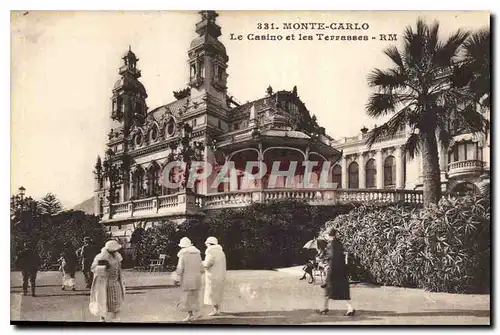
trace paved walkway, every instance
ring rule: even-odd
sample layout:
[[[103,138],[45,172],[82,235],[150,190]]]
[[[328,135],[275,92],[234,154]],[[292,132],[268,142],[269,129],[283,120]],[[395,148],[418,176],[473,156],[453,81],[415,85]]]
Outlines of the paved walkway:
[[[211,309],[206,305],[201,312],[205,315],[195,323],[226,324],[263,324],[267,325],[286,324],[444,324],[452,325],[477,324],[490,325],[490,295],[461,295],[441,293],[431,293],[416,289],[406,289],[391,287],[376,287],[360,284],[353,285],[351,291],[353,305],[356,310],[356,316],[350,318],[343,316],[345,311],[342,302],[330,302],[331,313],[327,316],[316,315],[315,310],[321,307],[323,290],[317,285],[311,285],[299,280],[300,269],[293,268],[274,271],[229,271],[222,316],[213,318],[206,316]],[[79,321],[94,322],[99,320],[88,312],[89,290],[82,289],[84,282],[82,272],[77,273],[77,291],[60,291],[60,274],[56,272],[39,272],[38,281],[37,297],[21,296],[22,275],[17,272],[11,272],[11,320],[51,321]],[[125,322],[179,322],[185,315],[176,308],[180,293],[179,288],[174,286],[171,276],[165,273],[154,274],[124,271],[127,290],[126,303],[118,321]]]

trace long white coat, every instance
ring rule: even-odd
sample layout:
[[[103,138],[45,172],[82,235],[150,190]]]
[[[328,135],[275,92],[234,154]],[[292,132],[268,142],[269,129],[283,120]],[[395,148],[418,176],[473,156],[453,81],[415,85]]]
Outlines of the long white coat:
[[[97,316],[104,317],[109,320],[113,319],[122,307],[125,296],[125,285],[121,271],[122,256],[117,252],[113,257],[104,247],[95,258],[91,266],[91,270],[94,274],[90,295],[90,301],[89,308],[92,314]],[[106,269],[104,265],[98,265],[99,260],[107,260],[110,268]]]
[[[220,245],[210,245],[205,252],[205,259],[203,262],[205,269],[205,288],[204,303],[208,305],[220,305],[222,302],[224,287],[226,276],[226,257]]]

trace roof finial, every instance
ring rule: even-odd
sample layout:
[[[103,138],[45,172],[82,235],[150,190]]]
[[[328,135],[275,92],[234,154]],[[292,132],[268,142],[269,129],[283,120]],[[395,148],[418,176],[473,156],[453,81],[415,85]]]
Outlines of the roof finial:
[[[129,52],[131,52],[131,45],[129,43]]]

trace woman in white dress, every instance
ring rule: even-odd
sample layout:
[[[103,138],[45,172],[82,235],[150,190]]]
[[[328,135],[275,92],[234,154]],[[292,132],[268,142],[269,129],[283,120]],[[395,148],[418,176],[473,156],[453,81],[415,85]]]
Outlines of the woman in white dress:
[[[181,287],[181,298],[178,306],[180,306],[182,310],[188,313],[187,317],[182,321],[191,321],[199,317],[199,312],[201,305],[201,300],[202,274],[204,270],[202,263],[201,254],[199,250],[194,246],[189,238],[183,237],[180,241],[179,246],[181,249],[178,254],[178,264],[175,272],[176,276],[176,283]]]
[[[92,314],[100,317],[102,322],[114,320],[122,307],[125,295],[125,287],[121,271],[121,262],[123,258],[118,251],[122,247],[116,240],[110,240],[105,244],[100,253],[95,257],[90,269],[94,274],[90,295],[90,301],[89,308]]]
[[[208,315],[212,316],[220,315],[220,306],[223,299],[224,285],[226,277],[226,257],[221,246],[218,244],[218,240],[214,237],[208,237],[205,243],[207,248],[205,252],[205,259],[203,262],[205,269],[205,287],[204,304],[213,306],[213,311]]]

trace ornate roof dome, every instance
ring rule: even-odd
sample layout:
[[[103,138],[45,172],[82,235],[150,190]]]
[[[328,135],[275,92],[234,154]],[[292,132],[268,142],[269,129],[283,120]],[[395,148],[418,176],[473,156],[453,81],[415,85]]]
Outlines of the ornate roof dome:
[[[123,89],[126,90],[130,90],[138,92],[142,95],[146,97],[147,97],[146,89],[145,88],[143,84],[137,80],[133,78],[127,77],[122,77],[116,81],[113,88],[115,90]]]

